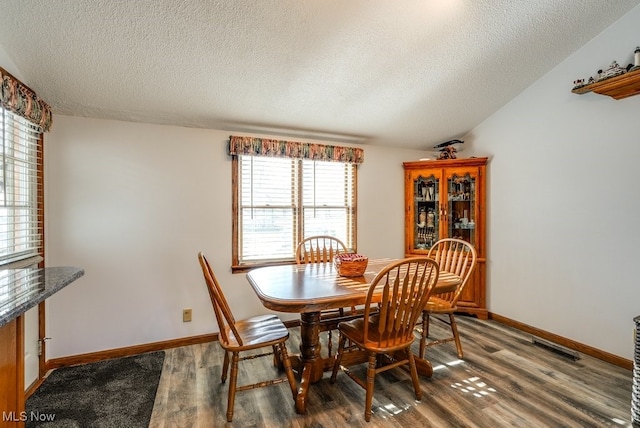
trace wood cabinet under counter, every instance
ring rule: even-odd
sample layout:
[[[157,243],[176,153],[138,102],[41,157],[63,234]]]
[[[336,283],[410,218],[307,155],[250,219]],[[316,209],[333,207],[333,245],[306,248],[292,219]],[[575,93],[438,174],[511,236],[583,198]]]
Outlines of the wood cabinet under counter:
[[[25,412],[24,375],[24,323],[23,314],[83,275],[85,270],[75,267],[50,267],[46,268],[33,268],[15,269],[0,271],[0,350],[0,410],[1,426],[16,427],[24,427],[25,418],[29,416]]]

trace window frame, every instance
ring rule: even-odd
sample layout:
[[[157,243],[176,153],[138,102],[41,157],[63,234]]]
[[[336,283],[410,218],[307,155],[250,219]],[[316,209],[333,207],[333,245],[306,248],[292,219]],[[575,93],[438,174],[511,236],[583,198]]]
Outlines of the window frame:
[[[0,106],[0,113],[3,124],[0,140],[0,149],[6,149],[8,140],[13,140],[10,144],[14,147],[17,143],[18,148],[23,147],[31,154],[20,161],[26,165],[26,172],[33,171],[32,175],[28,174],[29,180],[26,186],[28,194],[28,205],[23,207],[29,211],[29,219],[25,224],[34,224],[35,237],[27,239],[31,246],[26,249],[5,254],[0,250],[0,269],[14,269],[26,266],[30,266],[37,262],[41,268],[44,258],[44,174],[43,170],[44,160],[44,140],[43,133],[38,126],[4,106]],[[33,143],[28,144],[23,141],[16,143],[15,138],[25,140],[25,137],[10,136],[11,130],[15,134],[29,133]],[[0,153],[1,158],[12,161],[13,157]],[[5,200],[2,205],[8,207]],[[5,167],[5,171],[12,168]],[[7,245],[7,249],[14,245]],[[12,163],[15,167],[18,163]],[[25,225],[24,221],[19,225]],[[12,123],[7,125],[8,120]],[[15,227],[15,223],[10,223]]]
[[[240,263],[240,217],[239,212],[241,208],[241,202],[240,197],[241,185],[239,177],[240,169],[240,162],[239,155],[233,155],[232,158],[232,261],[232,273],[239,273],[246,272],[254,268],[260,267],[295,264],[295,255],[290,259],[275,261],[261,261],[246,263]],[[357,227],[358,165],[353,163],[353,187],[352,192],[353,192],[351,213],[353,220],[351,223],[352,231],[351,245],[349,250],[356,251],[357,247]],[[300,166],[297,170],[297,180],[299,198],[302,203],[304,197],[302,190],[302,182],[303,170]],[[297,205],[299,211],[297,215],[298,222],[303,222],[305,205],[301,203]],[[300,231],[300,227],[293,231],[297,242],[300,242],[304,237]],[[302,163],[303,159],[293,158],[291,159]],[[241,156],[256,156],[245,154]]]

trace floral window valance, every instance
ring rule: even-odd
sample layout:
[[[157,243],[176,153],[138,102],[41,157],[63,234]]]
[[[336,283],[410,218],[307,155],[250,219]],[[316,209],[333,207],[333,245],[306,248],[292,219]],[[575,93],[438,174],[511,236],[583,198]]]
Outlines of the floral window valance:
[[[41,99],[28,87],[0,67],[0,104],[6,109],[24,118],[39,127],[41,132],[45,132],[49,130],[52,122],[52,117],[51,110],[48,104]]]
[[[364,158],[364,153],[363,149],[350,147],[297,142],[279,140],[248,137],[230,136],[229,145],[229,155],[236,155],[266,156],[273,157],[300,158],[321,161],[335,161],[359,164],[363,162]]]

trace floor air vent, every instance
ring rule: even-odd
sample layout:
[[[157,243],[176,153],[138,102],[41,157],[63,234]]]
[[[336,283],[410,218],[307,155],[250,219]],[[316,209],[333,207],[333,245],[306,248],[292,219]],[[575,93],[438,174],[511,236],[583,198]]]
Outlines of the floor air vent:
[[[532,335],[531,340],[533,344],[549,350],[557,354],[571,359],[575,361],[580,359],[579,353],[554,343]]]
[[[634,427],[640,427],[640,315],[634,319],[635,325],[635,348],[633,366],[632,398],[631,405],[631,412],[632,422]]]

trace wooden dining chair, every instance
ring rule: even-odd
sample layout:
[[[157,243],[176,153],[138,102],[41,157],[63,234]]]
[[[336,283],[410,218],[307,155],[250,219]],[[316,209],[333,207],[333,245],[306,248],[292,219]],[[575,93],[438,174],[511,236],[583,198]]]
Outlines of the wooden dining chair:
[[[399,366],[408,364],[416,399],[420,400],[422,396],[414,357],[410,348],[415,338],[414,327],[438,279],[439,271],[438,264],[433,260],[426,257],[413,257],[394,262],[386,266],[373,280],[368,291],[364,308],[364,317],[341,323],[337,326],[340,333],[338,350],[330,382],[335,383],[338,370],[342,369],[345,373],[366,391],[364,418],[370,422],[375,376],[380,373]],[[343,357],[351,352],[365,351],[368,363],[365,381],[353,373],[346,367],[342,366]],[[359,361],[349,356],[344,359],[353,362]],[[353,346],[345,347],[348,339]],[[387,355],[386,359],[377,357]]]
[[[296,249],[296,261],[298,264],[309,263],[316,263],[333,262],[335,256],[339,253],[343,253],[347,251],[344,243],[337,238],[326,235],[319,235],[305,238],[298,245]]]
[[[318,235],[305,238],[297,246],[295,255],[297,264],[318,263],[331,263],[337,254],[347,252],[345,244],[339,239],[332,236],[324,235]],[[328,357],[331,357],[333,344],[332,337],[332,332],[336,327],[338,323],[337,319],[345,316],[345,308],[334,309],[321,312],[321,321],[320,328],[324,331],[328,331],[327,346]],[[356,307],[346,308],[349,314],[355,313]]]
[[[289,332],[281,320],[274,315],[261,315],[242,320],[235,320],[221,288],[205,256],[200,252],[198,257],[209,293],[219,328],[219,344],[225,351],[221,378],[222,384],[226,381],[229,369],[229,365],[231,361],[227,408],[227,421],[232,422],[234,405],[236,392],[277,384],[288,381],[293,397],[294,403],[297,395],[297,385],[286,348],[286,342],[289,336]],[[239,386],[237,385],[238,369],[239,361],[269,356],[275,355],[276,366],[282,364],[286,373],[285,377]],[[240,357],[242,352],[271,347],[271,351],[258,354],[253,353]]]
[[[441,272],[449,272],[461,277],[462,281],[454,291],[430,296],[422,314],[422,327],[419,351],[419,356],[424,359],[425,349],[428,347],[454,341],[456,345],[458,358],[463,359],[463,351],[454,315],[457,308],[457,303],[469,281],[477,262],[477,254],[475,248],[468,242],[460,239],[450,238],[444,238],[434,243],[427,256],[435,260],[439,265]],[[449,325],[452,336],[436,340],[428,341],[429,333],[429,325],[431,318]]]

